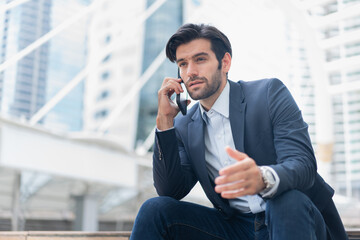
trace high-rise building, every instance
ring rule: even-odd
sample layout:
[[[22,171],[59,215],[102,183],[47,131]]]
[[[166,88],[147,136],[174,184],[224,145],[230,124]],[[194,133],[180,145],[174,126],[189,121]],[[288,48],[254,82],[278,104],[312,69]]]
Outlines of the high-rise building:
[[[89,16],[85,16],[70,25],[70,26],[50,40],[49,45],[49,50],[47,58],[48,64],[47,84],[46,97],[46,101],[50,100],[86,66],[88,50],[87,49],[87,34],[89,26]],[[49,128],[67,131],[80,131],[83,127],[83,109],[84,87],[85,80],[79,84],[56,105],[44,118],[44,125]],[[51,28],[53,29],[85,9],[93,0],[67,0],[65,1],[53,1],[51,11]]]
[[[141,89],[134,90],[145,72],[163,50],[169,37],[182,24],[182,0],[166,1],[149,13],[143,14],[160,1],[151,0],[147,1],[130,1],[125,4],[115,0],[106,0],[93,16],[89,36],[89,64],[93,67],[88,77],[86,87],[85,114],[84,128],[88,131],[102,129],[106,120],[120,108],[123,108],[105,130],[107,134],[118,138],[117,142],[129,150],[133,150],[137,141],[143,142],[153,129],[155,125],[155,119],[157,112],[157,92],[164,76],[176,76],[177,72],[175,65],[167,61],[163,62],[160,66]],[[133,22],[129,25],[129,20]]]
[[[146,70],[154,60],[162,51],[171,35],[183,24],[183,0],[173,0],[171,1],[167,1],[145,22],[144,44],[142,68],[142,72],[145,72]],[[152,76],[142,89],[140,94],[137,130],[137,138],[138,143],[144,141],[154,128],[155,126],[157,111],[157,93],[165,76],[173,77],[177,77],[177,66],[166,59]],[[155,2],[155,0],[147,0],[147,6],[149,6]]]
[[[129,151],[133,149],[136,135],[138,104],[138,98],[139,94],[129,96],[127,95],[137,83],[141,74],[141,64],[143,44],[143,22],[141,17],[146,9],[145,5],[145,1],[127,1],[125,5],[124,2],[116,0],[105,0],[102,4],[93,14],[90,25],[89,38],[89,63],[92,67],[87,79],[85,90],[84,115],[84,130],[89,131],[95,131],[101,128],[108,117],[113,114],[115,109],[119,107],[124,107],[115,118],[115,119],[106,130],[107,134],[117,137],[116,141]]]
[[[48,67],[49,44],[45,43],[40,47],[32,52],[0,74],[0,81],[2,84],[1,107],[2,115],[18,117],[29,119],[46,101],[46,94]],[[23,49],[50,30],[50,16],[52,1],[41,0],[39,1],[30,1],[23,4],[19,7],[6,11],[1,19],[3,26],[0,30],[1,43],[1,63]]]
[[[1,90],[1,112],[3,116],[29,119],[85,66],[86,58],[86,37],[87,23],[86,19],[81,19],[59,34],[30,53],[0,74]],[[0,62],[2,63],[37,40],[88,5],[91,0],[63,1],[40,0],[36,1],[28,1],[7,11],[0,17],[1,25],[0,33],[1,41],[1,51]],[[82,108],[83,88],[81,84],[61,101],[41,122],[49,128],[74,131],[82,129]]]
[[[328,79],[328,86],[324,86],[324,90],[329,89],[331,97],[334,127],[334,135],[333,156],[331,164],[331,171],[332,185],[338,193],[345,194],[350,197],[360,197],[360,0],[333,0],[331,1],[320,1],[309,5],[307,10],[310,14],[311,23],[315,26],[320,38],[320,45],[324,52],[325,69]]]

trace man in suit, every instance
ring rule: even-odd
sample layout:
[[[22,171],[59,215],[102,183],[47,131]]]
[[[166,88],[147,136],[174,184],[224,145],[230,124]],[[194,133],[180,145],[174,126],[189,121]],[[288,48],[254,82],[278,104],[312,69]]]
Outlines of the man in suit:
[[[248,82],[243,81],[233,82],[226,78],[231,65],[232,50],[228,38],[215,27],[205,25],[185,24],[168,41],[166,48],[167,57],[178,65],[181,78],[166,77],[158,93],[158,104],[157,127],[154,147],[153,164],[154,185],[160,197],[150,199],[143,204],[135,221],[131,239],[199,239],[278,239],[282,240],[307,239],[347,239],[343,225],[332,200],[334,190],[318,175],[316,162],[307,129],[307,124],[303,121],[301,113],[287,88],[278,79],[266,79]],[[184,115],[176,116],[180,110],[170,97],[183,91],[179,83],[183,81],[191,98],[199,101]],[[187,195],[198,180],[214,209],[180,200]]]

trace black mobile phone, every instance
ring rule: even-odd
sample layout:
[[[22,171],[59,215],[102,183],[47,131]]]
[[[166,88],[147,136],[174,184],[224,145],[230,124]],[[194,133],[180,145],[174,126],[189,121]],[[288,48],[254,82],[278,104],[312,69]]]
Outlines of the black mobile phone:
[[[184,91],[183,93],[177,94],[176,98],[176,102],[180,110],[183,115],[186,115],[187,111],[187,93],[186,88],[183,82],[183,81],[180,82],[181,86]],[[178,78],[180,78],[182,80],[180,76],[180,73],[178,68]]]

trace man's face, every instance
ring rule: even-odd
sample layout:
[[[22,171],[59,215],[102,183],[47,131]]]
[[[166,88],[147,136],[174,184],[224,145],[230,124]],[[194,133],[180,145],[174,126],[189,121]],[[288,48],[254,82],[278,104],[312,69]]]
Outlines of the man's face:
[[[197,100],[205,100],[211,97],[217,98],[220,94],[222,90],[221,86],[226,84],[226,73],[223,72],[222,69],[218,69],[219,63],[214,53],[211,49],[211,42],[206,39],[197,39],[179,46],[176,51],[176,61],[180,70],[180,74],[186,86],[188,92],[192,99]]]

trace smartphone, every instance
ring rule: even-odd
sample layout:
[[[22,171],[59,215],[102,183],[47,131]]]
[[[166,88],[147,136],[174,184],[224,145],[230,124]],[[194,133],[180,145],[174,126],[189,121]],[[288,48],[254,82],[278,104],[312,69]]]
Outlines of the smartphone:
[[[188,94],[186,90],[186,88],[183,82],[183,81],[180,82],[181,86],[184,91],[183,93],[177,94],[176,98],[176,102],[180,110],[183,115],[186,115],[187,111],[187,104]],[[178,78],[180,78],[182,80],[180,76],[180,72],[178,68]]]

